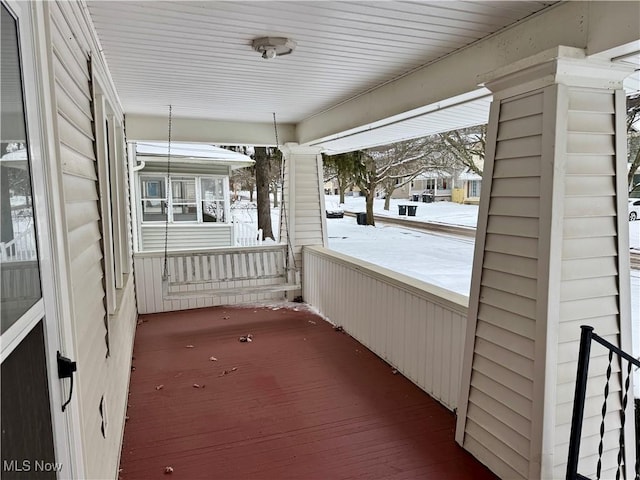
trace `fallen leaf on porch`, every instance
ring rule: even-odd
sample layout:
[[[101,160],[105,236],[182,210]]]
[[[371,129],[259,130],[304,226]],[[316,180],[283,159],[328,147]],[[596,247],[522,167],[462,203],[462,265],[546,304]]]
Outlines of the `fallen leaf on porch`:
[[[398,374],[398,370],[396,369],[392,369],[391,373],[394,375]]]
[[[204,384],[200,385],[201,384],[194,383],[193,386],[195,388],[205,388],[205,385]]]
[[[315,325],[316,325],[316,322],[312,320],[308,320],[308,323]]]
[[[342,326],[335,326],[334,329],[335,331],[340,332],[344,332],[344,330]]]
[[[194,348],[194,345],[186,345],[185,348]]]
[[[211,356],[209,359],[209,360],[214,362],[218,360],[216,357]]]
[[[230,319],[230,317],[228,316],[224,316],[223,319],[226,320]]]
[[[246,334],[248,335],[239,337],[239,341],[244,343],[245,342],[252,342],[252,338],[253,338],[252,334]]]
[[[129,416],[125,416],[125,422],[129,420]]]
[[[169,474],[173,473],[174,470],[173,467],[169,466],[166,466],[164,470],[165,475],[166,474]]]
[[[236,371],[237,369],[237,367],[232,367],[231,371]]]
[[[165,386],[162,384],[155,387],[156,390],[160,390]]]

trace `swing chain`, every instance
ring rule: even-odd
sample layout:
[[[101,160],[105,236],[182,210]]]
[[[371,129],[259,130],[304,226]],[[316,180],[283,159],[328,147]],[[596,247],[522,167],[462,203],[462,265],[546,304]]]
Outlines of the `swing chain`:
[[[168,244],[169,222],[169,200],[171,183],[170,179],[171,167],[171,145],[172,123],[172,105],[169,105],[168,132],[167,170],[167,179],[165,203],[166,212],[165,223],[164,255],[163,276],[164,279],[168,279],[169,275],[168,268]]]

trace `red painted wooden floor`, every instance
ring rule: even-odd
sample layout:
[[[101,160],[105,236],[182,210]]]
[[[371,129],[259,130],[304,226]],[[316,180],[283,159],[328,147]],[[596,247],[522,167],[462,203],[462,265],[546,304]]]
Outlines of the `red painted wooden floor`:
[[[197,479],[435,479],[494,478],[492,474],[454,442],[454,415],[428,396],[347,334],[334,331],[332,326],[300,306],[299,311],[283,308],[215,308],[141,316],[136,336],[128,412],[121,462],[121,478],[126,480],[150,478]],[[239,336],[253,334],[252,342],[240,343]],[[173,472],[165,475],[165,467],[171,467]]]

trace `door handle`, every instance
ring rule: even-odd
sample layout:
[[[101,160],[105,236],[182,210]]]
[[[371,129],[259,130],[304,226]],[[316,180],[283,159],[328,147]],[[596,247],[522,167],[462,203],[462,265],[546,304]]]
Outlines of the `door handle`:
[[[64,357],[58,350],[57,355],[57,361],[58,373],[59,379],[70,378],[70,387],[69,396],[66,402],[62,406],[63,413],[71,400],[73,391],[73,373],[77,371],[77,366],[76,362],[69,359],[70,358]]]

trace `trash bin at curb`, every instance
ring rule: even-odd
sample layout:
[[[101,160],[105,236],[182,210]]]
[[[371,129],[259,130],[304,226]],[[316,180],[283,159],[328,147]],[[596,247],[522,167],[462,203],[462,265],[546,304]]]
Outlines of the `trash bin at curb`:
[[[417,206],[413,205],[407,205],[407,212],[408,216],[416,216]]]
[[[406,215],[407,213],[407,205],[398,205],[398,214],[401,215]]]
[[[366,212],[357,212],[356,215],[357,224],[360,225],[366,225],[367,223],[367,216]]]
[[[429,194],[424,197],[426,203],[433,203],[434,201],[434,196],[433,194]]]

